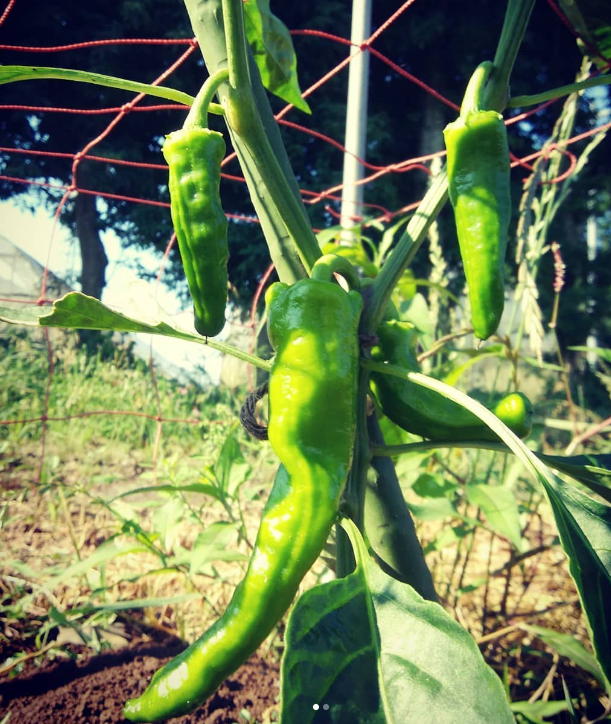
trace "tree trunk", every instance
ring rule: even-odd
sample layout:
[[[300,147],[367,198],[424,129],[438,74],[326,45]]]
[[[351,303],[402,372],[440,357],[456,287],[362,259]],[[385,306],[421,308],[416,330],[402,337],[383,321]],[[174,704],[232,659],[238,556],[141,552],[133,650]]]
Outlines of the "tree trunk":
[[[100,299],[106,282],[105,277],[105,271],[108,261],[100,236],[97,224],[96,196],[88,194],[79,193],[75,200],[76,228],[81,251],[82,269],[80,280],[82,292],[90,296]]]

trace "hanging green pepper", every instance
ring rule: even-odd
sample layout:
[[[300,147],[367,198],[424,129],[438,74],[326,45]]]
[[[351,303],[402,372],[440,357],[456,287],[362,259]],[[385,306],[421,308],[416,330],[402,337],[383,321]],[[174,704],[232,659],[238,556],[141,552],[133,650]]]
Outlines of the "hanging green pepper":
[[[242,582],[238,585],[224,614],[197,641],[155,673],[147,689],[139,698],[130,700],[125,705],[123,714],[129,720],[135,722],[157,721],[187,713],[203,703],[218,687],[221,683],[247,659],[265,639],[290,605],[300,582],[318,554],[308,536],[299,534],[302,507],[314,515],[314,503],[308,490],[300,485],[293,485],[284,467],[280,465],[270,496],[263,512],[259,530],[248,569]]]
[[[408,432],[434,440],[499,440],[498,436],[473,413],[435,391],[427,389],[411,381],[372,371],[371,376],[372,389],[384,414],[392,421]],[[394,320],[389,320],[381,324],[377,331],[379,342],[372,350],[372,361],[387,362],[412,372],[421,372],[415,353],[418,332],[411,323]],[[515,392],[503,397],[492,410],[517,436],[524,437],[529,434],[531,427],[532,407],[527,397],[521,393]]]
[[[316,498],[318,511],[316,519],[327,526],[333,517],[350,464],[356,424],[356,393],[359,353],[357,332],[362,300],[357,291],[346,292],[334,282],[306,278],[290,286],[280,283],[271,286],[266,295],[269,339],[276,352],[269,384],[269,440],[274,450],[292,477],[300,478]],[[317,525],[313,520],[308,526]]]
[[[290,287],[281,283],[273,284],[267,294],[269,336],[276,353],[269,381],[269,441],[282,462],[264,512],[248,569],[223,616],[190,647],[157,672],[143,695],[126,703],[123,716],[134,722],[156,721],[190,712],[212,694],[222,681],[248,658],[264,640],[288,608],[304,576],[319,555],[337,515],[339,501],[351,464],[356,426],[356,400],[359,354],[357,331],[362,302],[358,292],[346,292],[330,281],[306,278]]]
[[[447,152],[447,166],[450,200],[454,209],[458,239],[470,298],[472,321],[475,335],[485,341],[498,327],[504,309],[504,264],[511,211],[510,184],[510,160],[506,129],[501,115],[495,111],[482,109],[482,90],[493,69],[493,63],[487,62],[478,66],[468,85],[458,119],[445,128],[444,136]]]
[[[169,167],[169,186],[172,218],[187,280],[194,307],[196,331],[205,336],[215,336],[224,327],[228,280],[227,265],[228,253],[227,230],[228,222],[221,206],[219,192],[221,162],[225,154],[225,144],[222,134],[205,128],[188,127],[169,134],[163,146],[163,153]]]

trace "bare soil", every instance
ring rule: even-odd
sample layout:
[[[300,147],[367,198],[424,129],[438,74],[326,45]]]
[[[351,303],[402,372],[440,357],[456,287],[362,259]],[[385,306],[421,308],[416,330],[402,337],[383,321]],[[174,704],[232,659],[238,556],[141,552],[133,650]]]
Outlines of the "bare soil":
[[[0,678],[0,722],[10,711],[9,724],[113,724],[126,721],[122,715],[122,709],[126,700],[142,693],[154,671],[184,649],[186,645],[176,637],[159,634],[156,640],[135,640],[125,647],[93,656],[50,662],[13,678],[6,676]],[[277,666],[267,663],[255,655],[230,677],[205,704],[193,713],[170,721],[183,724],[232,724],[246,721],[239,713],[245,710],[250,714],[250,721],[270,722],[275,720],[276,702],[279,692],[279,672]],[[0,661],[5,658],[0,650]]]

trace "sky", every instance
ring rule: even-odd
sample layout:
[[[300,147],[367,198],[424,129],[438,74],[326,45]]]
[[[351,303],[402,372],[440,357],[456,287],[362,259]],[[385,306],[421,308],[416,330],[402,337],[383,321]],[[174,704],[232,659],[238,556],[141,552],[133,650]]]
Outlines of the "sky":
[[[148,270],[157,270],[160,262],[159,257],[147,251],[123,249],[113,232],[104,232],[102,238],[109,261],[106,274],[107,284],[103,294],[103,303],[131,316],[137,317],[136,299],[145,299],[152,308],[155,295],[162,310],[174,318],[177,326],[188,331],[193,331],[193,316],[191,310],[183,311],[177,297],[163,285],[147,282],[138,277],[133,267],[136,260]],[[54,223],[47,210],[39,207],[34,214],[23,210],[13,201],[0,202],[0,233],[59,277],[71,283],[75,289],[79,290],[77,279],[80,272],[80,255],[77,242],[62,225],[58,224],[54,232]],[[180,340],[148,335],[137,335],[138,353],[148,359],[151,340],[156,354],[195,376],[200,382],[205,383],[203,376],[197,377],[194,363],[203,364],[213,383],[219,381],[221,356],[218,352]],[[220,340],[227,335],[229,324],[219,336]],[[152,309],[142,309],[142,314],[150,314]]]

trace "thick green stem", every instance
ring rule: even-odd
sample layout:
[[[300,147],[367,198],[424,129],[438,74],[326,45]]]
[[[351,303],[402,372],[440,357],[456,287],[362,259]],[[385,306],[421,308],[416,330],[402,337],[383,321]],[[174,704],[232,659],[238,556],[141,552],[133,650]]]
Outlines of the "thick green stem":
[[[227,44],[230,91],[227,98],[226,111],[226,120],[237,136],[241,138],[248,152],[255,162],[263,182],[274,201],[307,271],[309,271],[320,254],[319,246],[302,203],[292,193],[267,136],[254,97],[245,36],[242,0],[222,0],[223,15]]]
[[[431,573],[425,561],[424,555],[417,536],[413,519],[404,498],[396,473],[394,465],[390,458],[377,456],[371,460],[371,464],[376,473],[376,480],[368,485],[365,507],[365,526],[368,538],[381,563],[382,568],[390,575],[410,585],[425,598],[432,601],[438,601]],[[385,443],[376,415],[368,417],[369,437],[375,449],[380,449]]]
[[[343,498],[343,505],[344,513],[354,521],[360,531],[364,531],[364,510],[367,479],[367,472],[371,458],[367,425],[367,397],[369,386],[369,373],[367,369],[361,367],[359,374],[357,400],[357,428],[353,460],[351,468]],[[343,529],[338,524],[336,528],[337,534],[337,577],[344,577],[354,570],[355,562],[350,543]]]
[[[272,260],[281,279],[289,284],[307,276],[305,270],[271,191],[266,187],[256,160],[252,157],[241,137],[229,126],[231,139],[247,183],[250,195],[269,247]],[[221,0],[184,0],[208,70],[211,75],[220,70],[229,68],[221,4]],[[263,127],[262,140],[271,145],[275,157],[281,168],[280,174],[287,188],[300,205],[305,218],[306,213],[301,202],[299,188],[292,172],[284,146],[251,52],[247,51],[252,94]],[[228,84],[219,86],[218,93],[222,105],[226,108],[232,90]]]
[[[536,0],[509,0],[501,34],[494,59],[494,70],[489,84],[486,90],[485,108],[502,112],[507,104],[509,82],[514,63],[526,29],[534,4]]]

